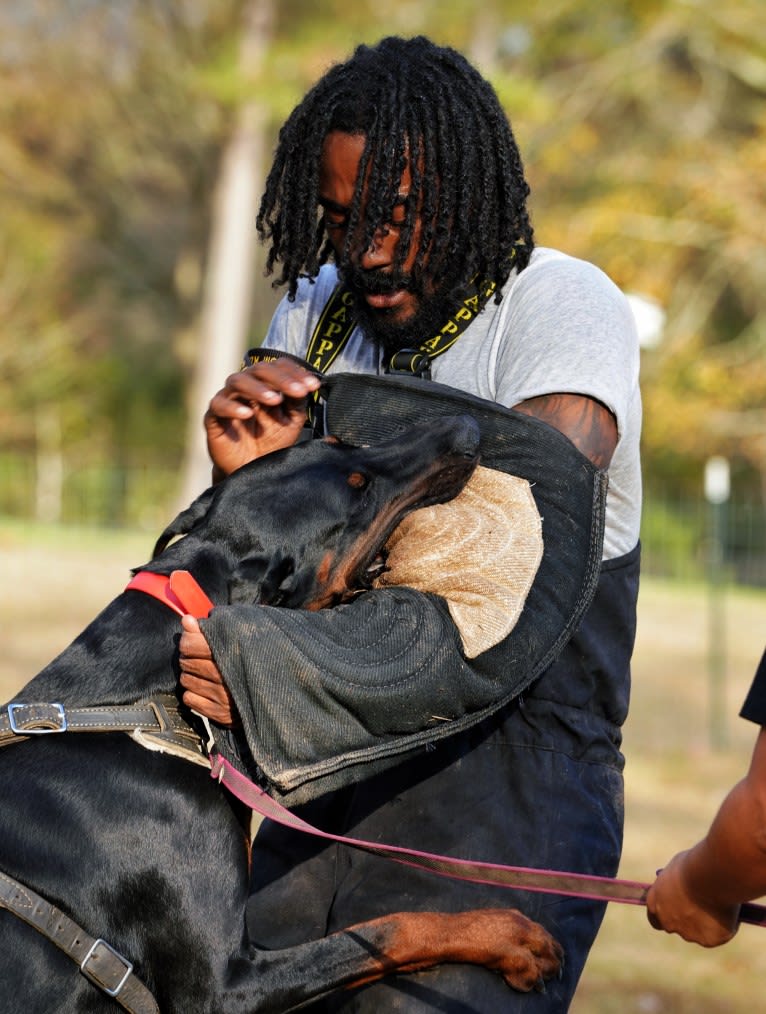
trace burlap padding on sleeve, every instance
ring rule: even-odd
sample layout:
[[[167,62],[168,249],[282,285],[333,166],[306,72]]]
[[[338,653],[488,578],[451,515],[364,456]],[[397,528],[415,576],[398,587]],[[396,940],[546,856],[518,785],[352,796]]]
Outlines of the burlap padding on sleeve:
[[[520,614],[542,558],[542,524],[528,481],[480,465],[461,494],[450,502],[420,509],[407,516],[388,541],[388,569],[376,582],[377,587],[405,585],[420,591],[436,593],[446,600],[451,616],[459,631],[466,656],[471,659],[502,641],[512,630]]]

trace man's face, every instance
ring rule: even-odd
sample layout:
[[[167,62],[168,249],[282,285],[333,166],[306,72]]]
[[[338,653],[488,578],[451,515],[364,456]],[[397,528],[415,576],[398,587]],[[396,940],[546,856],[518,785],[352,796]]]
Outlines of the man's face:
[[[380,224],[368,249],[362,249],[361,241],[355,248],[352,236],[350,252],[351,267],[344,275],[344,280],[354,296],[357,317],[365,333],[376,339],[390,352],[416,345],[439,329],[447,316],[449,303],[444,293],[419,294],[414,289],[410,275],[417,255],[422,229],[421,219],[416,215],[409,250],[399,272],[394,271],[395,255],[405,218],[406,206],[411,186],[411,169],[407,165],[402,175],[395,204],[387,222]],[[321,159],[318,202],[323,211],[327,235],[339,262],[346,243],[349,219],[365,140],[363,136],[334,131],[326,136]]]

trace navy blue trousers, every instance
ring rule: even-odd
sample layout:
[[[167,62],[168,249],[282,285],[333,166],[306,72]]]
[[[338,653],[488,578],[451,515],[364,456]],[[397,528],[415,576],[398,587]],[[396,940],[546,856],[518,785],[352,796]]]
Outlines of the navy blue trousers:
[[[604,568],[594,604],[580,628],[552,667],[522,696],[476,726],[427,748],[390,770],[295,809],[305,818],[325,830],[458,857],[514,865],[610,876],[617,874],[622,842],[623,792],[620,726],[627,710],[638,560],[638,551]],[[289,946],[386,913],[410,910],[453,911],[485,907],[514,907],[545,926],[566,949],[562,978],[547,983],[545,993],[518,994],[495,973],[475,966],[445,965],[416,975],[400,976],[311,1005],[312,1012],[345,1012],[431,1011],[542,1014],[562,1014],[567,1010],[604,913],[603,903],[473,884],[442,877],[308,837],[264,821],[256,839],[247,926],[252,942],[261,947]]]

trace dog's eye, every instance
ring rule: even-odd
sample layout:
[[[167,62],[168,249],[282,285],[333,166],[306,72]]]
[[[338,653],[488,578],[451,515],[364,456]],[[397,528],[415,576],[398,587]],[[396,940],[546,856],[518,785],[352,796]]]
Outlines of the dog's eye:
[[[367,476],[360,472],[352,472],[347,477],[347,483],[351,488],[358,489],[364,489],[367,485],[369,480]]]

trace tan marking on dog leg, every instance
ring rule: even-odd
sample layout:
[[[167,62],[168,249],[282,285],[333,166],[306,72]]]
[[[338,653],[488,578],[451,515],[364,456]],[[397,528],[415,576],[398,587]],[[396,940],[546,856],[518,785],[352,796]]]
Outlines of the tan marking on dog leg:
[[[388,974],[416,972],[444,963],[467,963],[479,965],[500,973],[511,988],[526,992],[539,987],[542,982],[558,973],[563,956],[563,949],[543,927],[514,909],[482,909],[459,913],[399,913],[349,927],[345,932],[358,935],[378,951],[369,972],[355,982],[354,987],[376,981]]]

